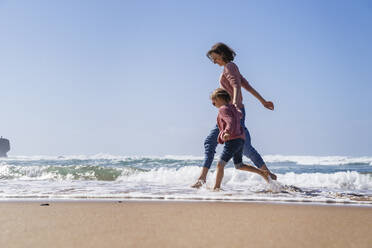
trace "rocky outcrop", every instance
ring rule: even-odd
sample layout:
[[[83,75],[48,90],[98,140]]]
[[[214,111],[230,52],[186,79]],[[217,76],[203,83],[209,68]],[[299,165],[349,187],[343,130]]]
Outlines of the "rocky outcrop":
[[[10,144],[9,140],[4,138],[1,135],[0,142],[0,157],[7,157],[7,152],[11,151],[10,150]]]

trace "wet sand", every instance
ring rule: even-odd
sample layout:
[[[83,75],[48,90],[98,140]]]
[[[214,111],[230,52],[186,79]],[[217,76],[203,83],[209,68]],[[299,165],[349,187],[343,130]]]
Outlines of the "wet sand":
[[[23,247],[52,248],[59,247],[175,247],[283,247],[290,248],[323,247],[332,248],[361,247],[372,248],[372,207],[299,205],[256,203],[190,202],[146,202],[124,201],[120,203],[116,201],[108,202],[44,202],[0,202],[0,248]],[[49,203],[49,206],[41,206],[41,203]]]

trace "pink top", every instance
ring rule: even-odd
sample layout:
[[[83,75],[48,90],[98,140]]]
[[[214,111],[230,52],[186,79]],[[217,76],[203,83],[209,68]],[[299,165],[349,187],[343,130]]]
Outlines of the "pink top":
[[[247,80],[240,74],[238,66],[234,63],[232,62],[228,62],[224,67],[224,69],[220,77],[220,87],[224,89],[230,94],[231,98],[233,98],[233,89],[234,87],[238,88],[238,89],[242,87],[246,89],[248,89],[250,85],[249,84]],[[243,108],[241,91],[237,91],[241,93],[237,96],[237,105],[239,108]]]
[[[231,140],[239,138],[245,139],[245,136],[244,131],[241,125],[240,121],[243,115],[235,106],[231,104],[226,104],[228,105],[221,106],[218,113],[217,120],[217,124],[220,131],[218,137],[218,143],[222,144],[224,143],[223,136],[226,133],[230,134],[230,136],[227,140]]]

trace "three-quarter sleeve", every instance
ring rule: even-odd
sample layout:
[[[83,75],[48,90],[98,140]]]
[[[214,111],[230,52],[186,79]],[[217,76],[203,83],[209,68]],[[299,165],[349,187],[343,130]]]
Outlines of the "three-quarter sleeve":
[[[225,65],[224,73],[226,78],[229,82],[232,87],[237,88],[241,87],[241,82],[242,82],[240,73],[238,67],[233,63],[229,63]]]
[[[248,81],[241,75],[241,85],[244,89],[249,90],[251,87]]]

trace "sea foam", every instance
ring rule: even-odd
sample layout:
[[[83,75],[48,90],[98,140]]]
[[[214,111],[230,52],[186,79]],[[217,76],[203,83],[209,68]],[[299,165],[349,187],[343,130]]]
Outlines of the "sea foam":
[[[37,198],[68,199],[82,198],[86,199],[109,198],[148,199],[173,199],[254,201],[258,200],[328,202],[362,202],[367,204],[372,203],[372,170],[370,157],[363,157],[355,158],[336,156],[329,157],[272,155],[264,156],[268,166],[278,176],[278,180],[266,183],[261,176],[252,173],[236,170],[230,162],[226,167],[221,192],[212,191],[216,176],[216,164],[218,156],[214,162],[207,177],[207,184],[199,190],[189,187],[199,178],[203,157],[170,155],[164,156],[120,156],[105,154],[91,155],[35,156],[16,156],[0,159],[0,199],[21,198],[33,199]]]

